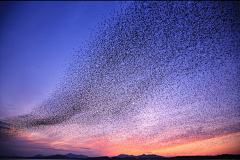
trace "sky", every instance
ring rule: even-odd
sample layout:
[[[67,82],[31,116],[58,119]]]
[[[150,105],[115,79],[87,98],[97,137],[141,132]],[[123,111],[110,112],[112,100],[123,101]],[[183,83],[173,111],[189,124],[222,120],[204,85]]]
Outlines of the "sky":
[[[146,154],[154,154],[164,156],[236,154],[240,154],[240,116],[239,55],[239,2],[134,2],[100,1],[86,2],[82,1],[72,2],[47,2],[0,2],[0,9],[1,28],[0,45],[0,155],[33,156],[37,154],[47,155],[72,153],[90,156],[115,156],[121,154],[137,155]]]
[[[1,102],[1,107],[0,118],[4,118],[11,116],[23,114],[32,110],[35,106],[37,104],[46,99],[58,83],[59,79],[64,76],[63,72],[65,71],[72,56],[71,53],[75,53],[74,48],[77,50],[82,43],[90,36],[91,31],[89,28],[94,29],[97,24],[103,21],[102,17],[107,16],[110,18],[109,14],[112,10],[121,8],[117,2],[33,2],[1,2],[1,18],[3,23],[1,25],[1,71],[0,69],[1,77],[0,86]]]

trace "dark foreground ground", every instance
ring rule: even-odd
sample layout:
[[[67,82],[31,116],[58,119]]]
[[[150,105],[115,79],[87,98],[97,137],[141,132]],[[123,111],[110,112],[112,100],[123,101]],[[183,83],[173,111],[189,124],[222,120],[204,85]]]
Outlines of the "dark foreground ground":
[[[69,156],[63,155],[42,156],[26,157],[12,157],[0,156],[0,159],[40,159],[65,159],[84,160],[169,160],[167,159],[172,160],[223,160],[221,159],[228,160],[240,160],[240,155],[230,155],[224,154],[226,155],[210,156],[186,156],[170,157],[170,158],[154,155],[150,155],[132,156],[127,155],[123,156],[109,157],[89,157],[82,155],[78,155],[83,157],[75,158],[70,158]]]
[[[220,156],[190,156],[174,157],[169,158],[157,157],[143,157],[139,158],[133,157],[126,157],[124,158],[114,157],[108,158],[110,157],[102,157],[88,158],[85,159],[89,160],[168,160],[166,159],[173,160],[220,160],[224,159],[227,160],[240,160],[240,155],[222,155]]]

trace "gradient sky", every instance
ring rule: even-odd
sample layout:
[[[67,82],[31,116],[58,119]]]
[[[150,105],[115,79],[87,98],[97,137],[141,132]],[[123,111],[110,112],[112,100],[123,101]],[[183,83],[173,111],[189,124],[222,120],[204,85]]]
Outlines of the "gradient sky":
[[[149,2],[145,3],[117,2],[99,2],[0,2],[1,11],[0,72],[0,126],[1,132],[0,155],[9,155],[32,156],[38,154],[46,155],[71,153],[92,156],[115,156],[121,154],[155,154],[163,156],[196,155],[240,154],[240,121],[239,50],[239,2]],[[11,138],[2,141],[6,136]]]
[[[109,13],[115,9],[120,9],[120,6],[118,2],[1,2],[1,49],[0,88],[0,118],[5,118],[9,116],[23,114],[32,110],[37,104],[46,99],[58,83],[59,79],[64,75],[63,72],[70,61],[71,53],[75,53],[74,48],[77,50],[84,40],[90,36],[91,31],[89,28],[94,29],[96,25],[104,20],[101,19],[105,16],[110,17]]]

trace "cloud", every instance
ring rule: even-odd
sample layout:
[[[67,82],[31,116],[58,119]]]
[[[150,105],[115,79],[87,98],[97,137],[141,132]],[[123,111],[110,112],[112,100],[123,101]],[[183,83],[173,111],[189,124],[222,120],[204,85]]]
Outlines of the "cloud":
[[[82,149],[88,150],[92,150],[89,148],[79,147]]]
[[[12,125],[8,123],[1,120],[0,121],[0,125],[6,126],[10,126]]]
[[[10,130],[10,128],[8,127],[0,126],[0,129],[6,129]]]
[[[9,140],[20,135],[22,133],[20,132],[14,128],[12,124],[8,123],[5,122],[0,120],[0,142],[2,141]]]
[[[78,147],[74,147],[73,145],[60,143],[60,145],[55,145],[59,140],[50,137],[46,138],[40,138],[33,136],[23,136],[16,139],[9,140],[7,141],[1,142],[0,149],[0,155],[11,155],[23,152],[24,153],[26,154],[22,155],[20,154],[18,155],[25,156],[33,156],[37,154],[47,155],[60,154],[65,154],[69,153],[80,154],[91,156],[99,156],[99,151],[91,150],[90,148]]]

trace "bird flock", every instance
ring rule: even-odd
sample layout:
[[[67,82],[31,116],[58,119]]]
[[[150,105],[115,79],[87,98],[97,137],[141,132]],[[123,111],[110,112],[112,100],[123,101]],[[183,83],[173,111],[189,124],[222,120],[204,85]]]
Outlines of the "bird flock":
[[[239,102],[240,98],[239,71],[240,66],[239,41],[240,30],[239,25],[239,2],[205,1],[197,2],[193,1],[156,1],[134,1],[126,9],[122,6],[119,12],[113,11],[110,19],[106,19],[94,30],[84,46],[80,46],[73,56],[73,59],[60,82],[48,99],[35,107],[33,111],[27,114],[8,118],[0,122],[1,140],[5,140],[9,137],[15,137],[22,133],[30,131],[39,131],[50,126],[76,124],[82,131],[90,128],[92,132],[85,136],[93,136],[123,131],[125,128],[129,134],[139,134],[142,141],[171,128],[182,131],[171,134],[160,142],[170,141],[179,138],[190,137],[194,135],[200,135],[206,139],[221,134],[228,134],[240,131],[239,122]]]

